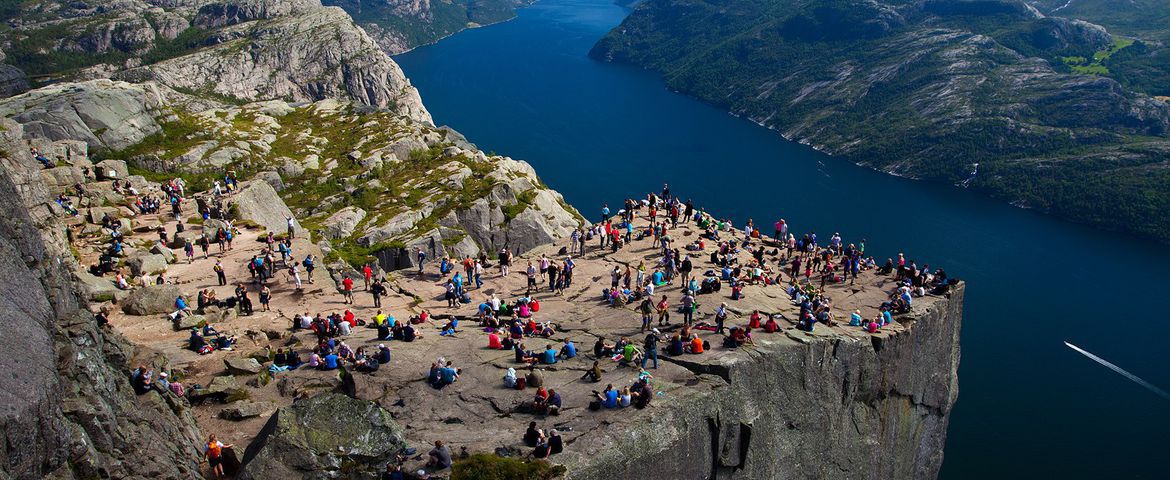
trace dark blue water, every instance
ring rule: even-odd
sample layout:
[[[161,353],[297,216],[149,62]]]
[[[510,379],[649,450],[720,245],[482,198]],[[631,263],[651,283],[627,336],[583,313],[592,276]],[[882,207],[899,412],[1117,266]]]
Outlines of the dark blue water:
[[[602,202],[616,203],[633,194],[661,188],[663,181],[707,209],[741,224],[749,217],[766,226],[783,216],[799,231],[814,230],[826,237],[837,229],[849,239],[868,238],[868,249],[884,257],[901,252],[968,280],[958,403],[952,415],[942,477],[948,479],[1043,476],[1050,478],[1167,478],[1162,458],[1170,438],[1170,402],[1062,345],[1069,340],[1164,388],[1170,387],[1168,336],[1170,317],[1163,307],[1170,293],[1170,257],[1157,245],[1054,220],[950,187],[914,182],[877,173],[781,139],[778,134],[666,89],[654,73],[590,60],[586,55],[592,44],[629,13],[605,0],[542,0],[508,23],[467,31],[397,58],[438,122],[458,129],[481,148],[529,161],[545,181],[591,219],[598,215]]]

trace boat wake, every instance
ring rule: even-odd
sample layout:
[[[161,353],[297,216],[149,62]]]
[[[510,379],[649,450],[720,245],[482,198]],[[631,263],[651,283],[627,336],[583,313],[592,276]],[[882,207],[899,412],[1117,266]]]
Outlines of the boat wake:
[[[1064,344],[1074,350],[1084,355],[1090,359],[1104,366],[1159,395],[1165,399],[1170,400],[1170,393],[1169,393],[1125,370],[1085,350],[1066,341],[1065,340]]]

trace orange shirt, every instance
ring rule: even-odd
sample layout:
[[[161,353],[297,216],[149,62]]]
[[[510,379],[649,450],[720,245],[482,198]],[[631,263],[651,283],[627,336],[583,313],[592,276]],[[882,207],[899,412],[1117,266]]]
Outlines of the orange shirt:
[[[701,339],[696,337],[691,341],[692,347],[692,353],[703,353],[703,343]]]

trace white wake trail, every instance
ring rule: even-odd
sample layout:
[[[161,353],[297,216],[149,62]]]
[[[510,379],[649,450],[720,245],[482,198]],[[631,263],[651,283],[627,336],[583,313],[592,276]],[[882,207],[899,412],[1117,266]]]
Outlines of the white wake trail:
[[[1094,361],[1108,368],[1159,395],[1165,399],[1170,400],[1170,394],[1164,390],[1117,366],[1077,346],[1065,341],[1064,344]]]

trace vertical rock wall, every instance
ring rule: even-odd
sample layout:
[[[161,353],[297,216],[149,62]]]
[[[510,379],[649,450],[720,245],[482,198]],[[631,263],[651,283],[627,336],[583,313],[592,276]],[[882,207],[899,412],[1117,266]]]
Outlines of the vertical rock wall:
[[[964,287],[961,283],[948,295],[897,320],[909,328],[883,337],[824,336],[811,339],[795,334],[792,342],[763,346],[715,365],[686,365],[703,376],[708,388],[696,388],[691,397],[663,404],[661,400],[650,420],[613,438],[592,438],[570,448],[570,477],[574,479],[641,478],[735,479],[854,478],[906,479],[936,478],[941,466],[949,414],[958,394],[957,373]]]
[[[154,393],[136,397],[129,383],[133,353],[130,343],[112,331],[98,329],[92,315],[82,308],[71,274],[75,264],[57,210],[39,173],[40,166],[27,152],[18,123],[0,119],[0,198],[10,208],[0,209],[0,352],[0,428],[7,447],[0,451],[0,478],[140,478],[185,479],[198,477],[199,432],[184,402]]]

